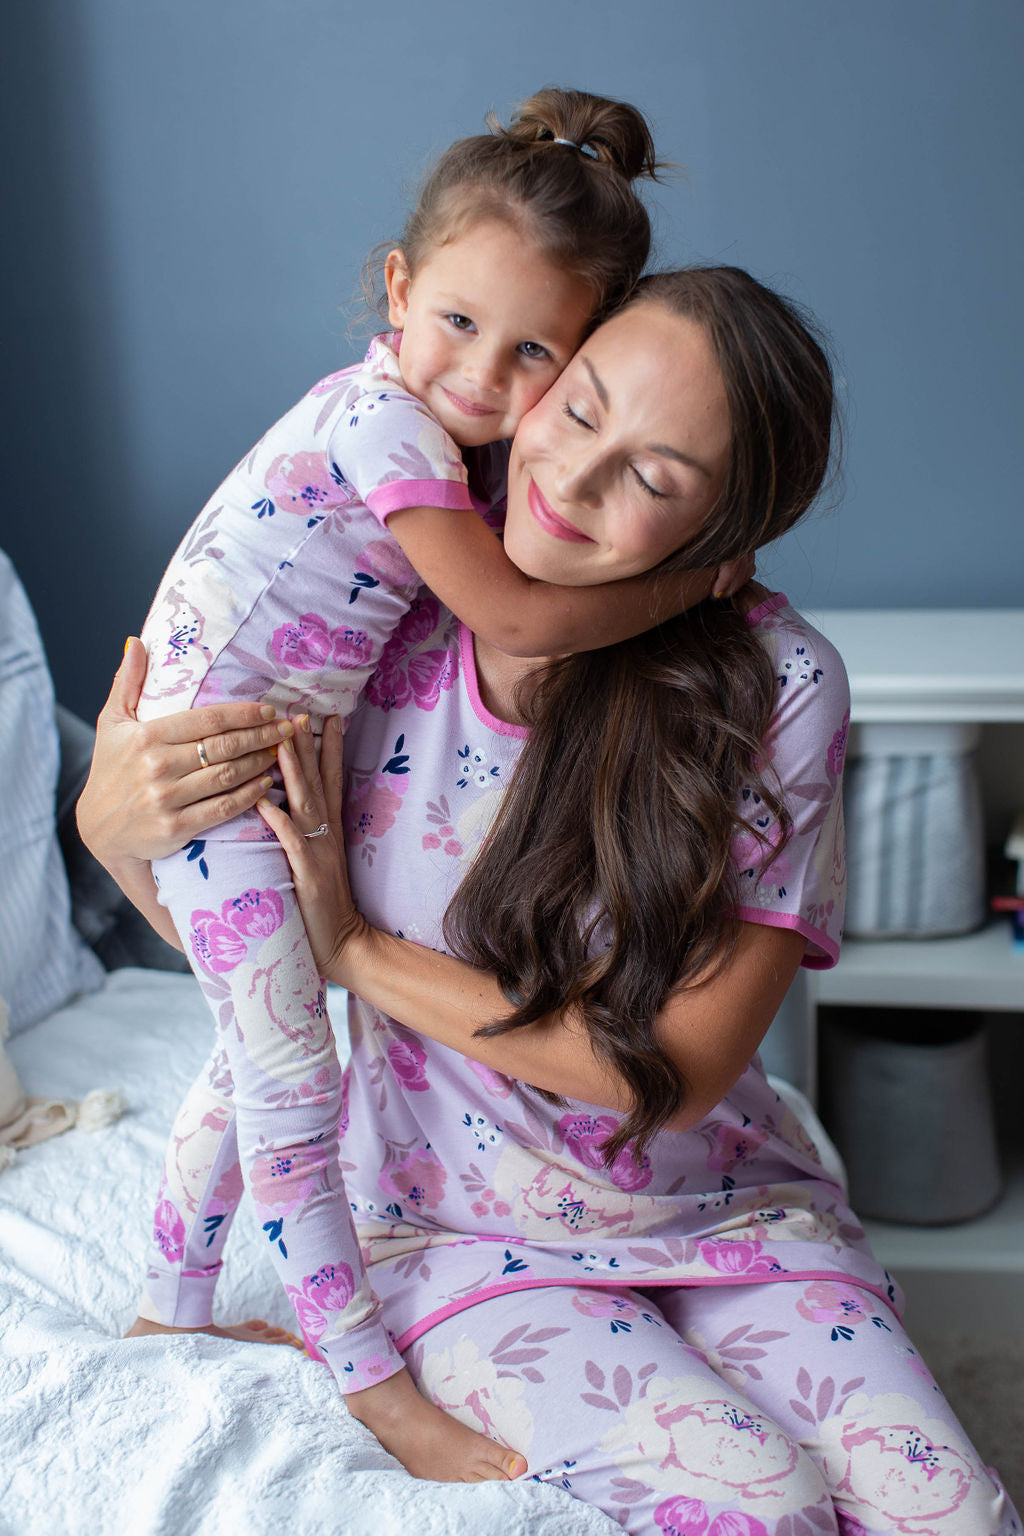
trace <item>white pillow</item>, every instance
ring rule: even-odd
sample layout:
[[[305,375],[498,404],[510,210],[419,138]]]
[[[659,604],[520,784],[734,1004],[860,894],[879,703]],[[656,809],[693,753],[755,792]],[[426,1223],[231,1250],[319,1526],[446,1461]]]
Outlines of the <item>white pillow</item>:
[[[11,1034],[23,1031],[83,991],[93,991],[103,982],[104,968],[71,924],[68,883],[56,833],[55,803],[59,756],[52,683],[32,607],[8,557],[0,550],[0,992],[9,1002]]]

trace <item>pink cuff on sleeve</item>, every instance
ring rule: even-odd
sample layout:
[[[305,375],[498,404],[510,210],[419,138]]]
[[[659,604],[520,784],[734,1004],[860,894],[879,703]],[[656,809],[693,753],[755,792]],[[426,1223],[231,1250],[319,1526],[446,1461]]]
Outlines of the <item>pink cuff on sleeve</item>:
[[[467,485],[462,480],[416,480],[401,479],[388,482],[368,493],[365,504],[384,526],[387,518],[394,511],[419,506],[434,507],[456,510],[474,511],[474,507]]]

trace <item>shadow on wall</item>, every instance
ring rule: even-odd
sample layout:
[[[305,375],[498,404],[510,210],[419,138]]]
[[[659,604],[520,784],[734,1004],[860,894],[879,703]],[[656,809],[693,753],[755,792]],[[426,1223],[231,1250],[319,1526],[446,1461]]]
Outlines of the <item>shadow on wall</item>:
[[[0,106],[6,142],[20,150],[5,157],[5,208],[17,211],[16,236],[9,230],[2,244],[3,290],[10,302],[1,405],[10,440],[5,459],[5,508],[0,539],[33,597],[61,697],[89,700],[93,646],[99,643],[115,667],[119,650],[110,638],[138,604],[95,559],[96,528],[109,543],[115,523],[124,523],[114,536],[127,545],[125,563],[131,570],[131,503],[115,348],[116,312],[97,163],[79,8],[38,0],[13,8],[4,27],[9,70]],[[71,583],[89,582],[88,602],[68,601]],[[85,615],[88,633],[69,632],[68,611]],[[53,559],[54,540],[60,538],[59,559]]]

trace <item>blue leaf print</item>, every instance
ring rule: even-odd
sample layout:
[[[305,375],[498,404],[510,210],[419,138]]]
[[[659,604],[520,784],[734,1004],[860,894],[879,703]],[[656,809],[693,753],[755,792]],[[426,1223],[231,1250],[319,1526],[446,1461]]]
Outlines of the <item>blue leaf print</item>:
[[[356,601],[361,591],[371,589],[380,585],[379,580],[365,572],[356,572],[354,575],[355,583],[348,600],[350,604]]]
[[[324,515],[320,514],[309,518],[307,521],[307,528],[311,528],[322,522],[324,519]]]
[[[281,1233],[283,1229],[283,1217],[273,1221],[264,1223],[262,1229],[268,1234],[268,1238],[271,1243],[276,1242],[283,1257],[287,1259],[287,1249],[281,1238]]]
[[[265,497],[252,504],[251,510],[257,511],[258,519],[262,519],[265,515],[269,517],[274,515],[276,511],[275,505],[271,499]]]
[[[407,754],[402,753],[402,748],[404,744],[404,733],[397,738],[394,746],[393,754],[381,769],[381,773],[405,774],[409,772],[408,763],[409,759]]]
[[[397,1219],[401,1219],[403,1214],[401,1206],[395,1202],[391,1202],[385,1208],[387,1213]]]
[[[206,844],[204,840],[194,840],[186,845],[187,855],[187,861],[191,862],[198,860],[198,867],[201,877],[205,880],[209,878],[208,866],[203,856]]]
[[[206,1247],[210,1246],[219,1227],[225,1219],[225,1214],[221,1214],[209,1215],[204,1218],[204,1228],[207,1234],[207,1238]]]
[[[613,1334],[620,1332],[630,1333],[632,1330],[632,1324],[620,1319],[613,1319],[610,1323],[610,1329]]]
[[[504,1255],[506,1262],[502,1271],[502,1275],[519,1272],[530,1267],[524,1260],[513,1258],[510,1250],[505,1250]]]
[[[833,1342],[844,1341],[851,1341],[855,1336],[854,1329],[844,1325],[836,1325],[831,1331],[830,1337]]]

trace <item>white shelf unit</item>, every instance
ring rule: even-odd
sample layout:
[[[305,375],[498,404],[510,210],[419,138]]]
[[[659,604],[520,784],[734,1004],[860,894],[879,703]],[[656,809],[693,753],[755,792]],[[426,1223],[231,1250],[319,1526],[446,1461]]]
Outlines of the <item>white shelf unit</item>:
[[[851,679],[853,725],[963,722],[982,726],[982,744],[996,760],[982,780],[988,786],[987,822],[994,833],[1024,800],[1024,609],[1020,610],[827,611],[809,616],[842,654]],[[816,1082],[817,1005],[960,1009],[1024,1014],[1024,951],[1013,944],[1008,919],[963,936],[915,940],[845,941],[838,965],[831,971],[804,973],[804,1014],[810,1086]],[[942,1227],[920,1227],[874,1222],[867,1229],[877,1255],[906,1283],[911,1311],[937,1307],[948,1294],[952,1311],[963,1278],[990,1290],[994,1316],[1024,1315],[1024,1163],[1018,1155],[1007,1168],[1004,1193],[992,1211],[968,1222]]]

